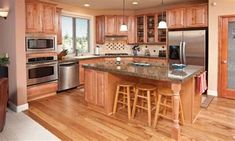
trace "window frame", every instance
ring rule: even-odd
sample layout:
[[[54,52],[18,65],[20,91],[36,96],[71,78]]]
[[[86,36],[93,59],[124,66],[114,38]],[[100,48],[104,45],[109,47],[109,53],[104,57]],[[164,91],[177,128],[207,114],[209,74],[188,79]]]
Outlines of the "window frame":
[[[91,44],[92,40],[91,39],[91,30],[92,18],[89,17],[79,16],[68,14],[63,14],[63,12],[61,16],[63,17],[67,17],[72,18],[72,32],[73,32],[72,34],[73,38],[72,36],[73,42],[73,52],[69,53],[72,54],[77,54],[75,55],[82,54],[91,53],[92,49]],[[76,19],[82,19],[87,20],[88,28],[87,30],[88,34],[88,51],[86,52],[82,52],[82,53],[75,51],[77,50],[76,39],[76,31],[77,27],[76,26]],[[62,30],[63,30],[62,26],[61,29]]]

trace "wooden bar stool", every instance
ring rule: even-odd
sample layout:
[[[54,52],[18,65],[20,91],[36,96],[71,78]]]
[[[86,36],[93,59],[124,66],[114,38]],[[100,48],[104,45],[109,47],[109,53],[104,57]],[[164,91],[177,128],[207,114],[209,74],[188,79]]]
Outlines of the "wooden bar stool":
[[[172,99],[173,93],[171,89],[169,88],[160,88],[162,89],[158,89],[158,99],[156,109],[155,117],[154,121],[154,125],[153,127],[155,128],[157,124],[159,116],[160,117],[164,118],[166,119],[174,121],[173,120],[171,115],[171,117],[167,115],[167,113],[169,110],[173,111],[173,104]],[[179,114],[180,122],[183,126],[184,122],[184,116],[183,109],[181,101],[181,98],[180,100],[180,105],[179,109],[180,113]]]
[[[116,93],[114,102],[113,113],[114,115],[117,112],[118,104],[121,104],[123,109],[124,108],[127,107],[128,115],[128,119],[131,119],[131,95],[135,96],[134,95],[135,91],[135,83],[127,82],[121,82],[121,83],[117,85]]]
[[[148,112],[148,125],[151,126],[151,119],[152,109],[153,111],[155,107],[156,106],[152,107],[152,101],[154,101],[154,105],[156,105],[157,99],[157,94],[156,96],[157,92],[156,94],[157,87],[155,85],[143,84],[138,84],[136,87],[136,89],[134,101],[132,113],[132,118],[134,118],[137,107],[138,108],[145,110]],[[146,102],[146,106],[147,105],[146,107],[144,103],[143,105],[143,101]],[[152,99],[153,98],[155,99]]]

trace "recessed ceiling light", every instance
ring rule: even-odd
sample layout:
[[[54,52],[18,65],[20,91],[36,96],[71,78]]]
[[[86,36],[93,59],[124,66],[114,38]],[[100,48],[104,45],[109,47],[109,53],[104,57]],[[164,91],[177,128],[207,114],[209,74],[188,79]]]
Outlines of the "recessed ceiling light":
[[[84,4],[85,7],[90,7],[90,4]]]
[[[138,2],[135,1],[131,3],[134,5],[138,5]]]

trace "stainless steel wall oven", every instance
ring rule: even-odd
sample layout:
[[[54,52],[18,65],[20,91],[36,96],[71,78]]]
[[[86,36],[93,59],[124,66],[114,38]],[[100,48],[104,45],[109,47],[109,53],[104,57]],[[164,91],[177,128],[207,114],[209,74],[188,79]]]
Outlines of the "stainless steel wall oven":
[[[57,56],[53,56],[49,57],[44,57],[28,58],[27,61],[27,84],[28,86],[43,83],[58,80],[58,65]]]

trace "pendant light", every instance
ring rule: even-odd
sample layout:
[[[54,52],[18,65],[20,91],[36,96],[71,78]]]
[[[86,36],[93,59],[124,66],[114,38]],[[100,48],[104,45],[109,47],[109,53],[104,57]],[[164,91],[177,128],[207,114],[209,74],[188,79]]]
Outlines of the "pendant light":
[[[162,9],[162,18],[158,25],[158,29],[166,29],[167,28],[167,24],[165,20],[164,22],[163,15],[164,14]],[[163,0],[162,1],[162,8],[163,6]]]
[[[125,0],[123,0],[123,21],[121,26],[120,27],[120,31],[124,32],[128,30],[128,28],[126,24],[124,22],[125,8]]]

